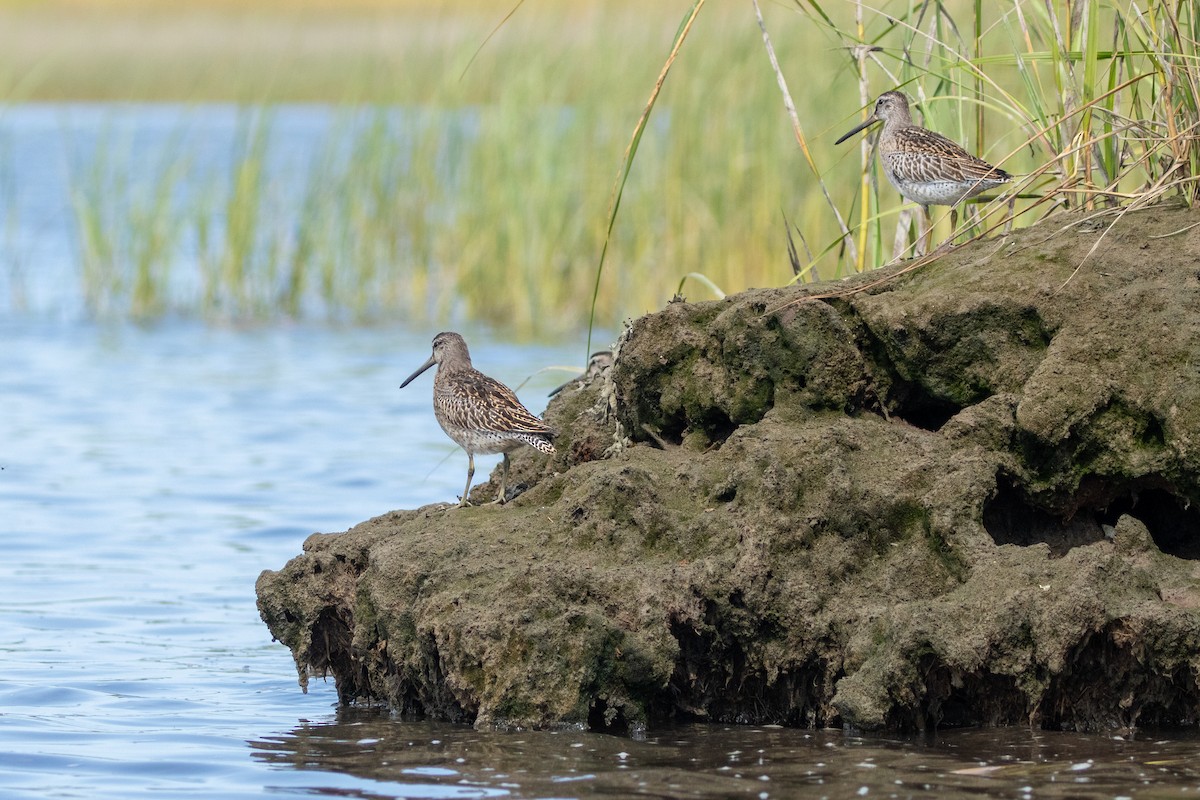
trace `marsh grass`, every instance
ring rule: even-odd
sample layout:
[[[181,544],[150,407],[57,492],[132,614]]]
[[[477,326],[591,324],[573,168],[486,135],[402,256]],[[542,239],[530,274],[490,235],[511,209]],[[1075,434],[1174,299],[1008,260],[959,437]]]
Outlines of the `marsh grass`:
[[[213,249],[200,248],[199,252],[204,292],[204,307],[219,314],[254,315],[260,304],[266,305],[263,292],[270,290],[274,261],[266,257],[274,251],[264,241],[269,221],[266,217],[266,153],[271,122],[270,115],[254,113],[242,117],[235,138],[226,191],[219,216],[221,233]]]
[[[578,5],[547,15],[514,15],[459,81],[473,47],[425,64],[416,59],[388,70],[403,85],[374,105],[346,104],[304,171],[299,203],[280,202],[271,164],[284,135],[276,115],[246,105],[240,132],[220,174],[204,174],[200,166],[122,157],[115,142],[72,174],[88,304],[96,314],[197,313],[215,319],[268,319],[277,315],[365,321],[400,318],[416,322],[470,318],[525,336],[582,329],[588,321],[610,193],[630,128],[679,22],[674,14],[647,13],[632,6]],[[663,305],[687,273],[704,274],[695,292],[711,298],[709,286],[740,287],[783,283],[792,274],[774,227],[779,207],[795,208],[805,192],[785,167],[791,148],[786,128],[764,121],[777,103],[761,54],[753,17],[722,10],[695,32],[706,49],[681,56],[678,81],[668,85],[642,143],[642,158],[626,185],[622,224],[614,230],[609,268],[600,278],[596,312],[603,326]],[[183,199],[161,205],[161,230],[135,212],[145,185],[175,187]],[[132,294],[134,265],[158,258],[155,307]],[[490,29],[478,23],[478,37],[456,33],[455,40],[478,44]],[[374,82],[349,87],[354,98],[372,95]],[[494,16],[469,15],[457,22],[495,22]],[[170,288],[173,282],[199,287],[191,294]],[[193,261],[200,278],[180,278]]]
[[[187,168],[186,157],[169,141],[156,156],[148,153],[148,158],[156,160],[152,181],[135,183],[129,177],[134,171],[129,162],[133,152],[129,144],[119,145],[105,134],[89,157],[71,165],[72,204],[78,225],[86,303],[99,315],[117,314],[140,320],[152,319],[164,313],[170,305],[171,269],[176,262],[182,223],[175,208],[177,188]]]
[[[627,149],[641,110],[681,30],[688,4],[529,0],[479,49],[507,10],[483,3],[360,2],[350,6],[261,2],[249,12],[214,0],[179,11],[192,27],[185,37],[169,15],[132,3],[110,22],[84,15],[98,46],[90,70],[75,69],[87,53],[57,49],[24,74],[19,67],[32,50],[0,47],[0,69],[14,98],[61,98],[122,82],[132,99],[235,100],[246,104],[242,127],[221,174],[204,174],[183,149],[134,164],[114,145],[72,171],[88,305],[99,315],[197,314],[218,319],[317,318],[427,322],[470,318],[523,337],[577,330],[593,319],[604,326],[662,305],[682,286],[700,300],[744,288],[847,275],[911,254],[916,217],[873,167],[870,143],[831,145],[883,90],[899,87],[913,97],[923,122],[1020,177],[998,200],[975,204],[957,233],[937,208],[938,238],[969,236],[1032,222],[1060,208],[1119,209],[1171,193],[1195,200],[1197,108],[1196,11],[1187,3],[1087,0],[1069,5],[1033,1],[763,3],[761,27],[751,5],[708,2],[686,34],[631,154]],[[283,136],[272,104],[320,99],[343,108],[284,199],[272,165]],[[124,19],[139,20],[144,47],[131,67]],[[781,208],[801,244],[793,270]],[[9,10],[27,29],[36,29],[38,9]],[[796,114],[790,119],[780,92],[786,87]],[[200,277],[181,277],[192,263]]]

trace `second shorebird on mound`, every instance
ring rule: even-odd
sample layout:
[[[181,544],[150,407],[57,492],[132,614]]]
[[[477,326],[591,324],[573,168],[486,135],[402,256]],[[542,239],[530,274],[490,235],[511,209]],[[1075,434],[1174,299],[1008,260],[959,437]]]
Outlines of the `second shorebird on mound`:
[[[589,382],[611,368],[613,363],[613,354],[609,349],[592,353],[584,372],[580,375],[562,384],[550,392],[548,396],[554,396],[573,384],[584,384]]]
[[[957,204],[986,190],[1008,183],[1012,178],[1008,173],[971,154],[947,137],[913,124],[907,97],[899,91],[889,91],[879,96],[871,116],[837,140],[836,145],[878,121],[884,124],[878,140],[879,160],[889,181],[905,198],[922,206],[928,217],[930,205],[952,206],[951,227],[956,227]]]
[[[433,339],[431,357],[400,385],[402,389],[436,363],[438,369],[434,381],[433,405],[436,419],[447,435],[468,453],[469,465],[466,484],[459,506],[467,506],[474,466],[474,454],[504,454],[501,482],[496,502],[504,502],[509,462],[508,453],[525,444],[547,454],[555,452],[552,440],[554,431],[526,409],[508,387],[474,369],[465,340],[455,332],[442,332]]]

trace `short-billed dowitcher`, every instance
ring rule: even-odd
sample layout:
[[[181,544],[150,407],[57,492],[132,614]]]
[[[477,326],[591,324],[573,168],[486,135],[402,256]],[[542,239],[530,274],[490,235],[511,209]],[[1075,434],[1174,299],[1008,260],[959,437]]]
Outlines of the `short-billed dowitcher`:
[[[433,365],[439,366],[434,381],[433,402],[435,417],[446,434],[468,453],[469,463],[466,485],[459,506],[466,507],[474,470],[474,454],[504,453],[501,482],[497,502],[504,502],[509,464],[508,453],[523,445],[529,445],[544,453],[556,452],[551,441],[555,432],[524,407],[510,388],[474,369],[465,340],[455,332],[442,332],[433,338],[431,357],[400,385],[402,389]]]
[[[611,367],[613,362],[612,352],[608,350],[593,352],[583,373],[552,390],[548,395],[552,397],[573,384],[578,383],[588,383]]]
[[[871,125],[882,120],[883,126],[878,143],[879,158],[888,180],[905,198],[922,206],[928,218],[930,205],[951,205],[951,228],[957,224],[957,204],[984,191],[1009,182],[1012,178],[1007,172],[974,156],[946,137],[913,124],[907,97],[899,91],[888,91],[878,97],[871,116],[837,140],[837,145]],[[932,224],[929,219],[926,234],[931,234]]]

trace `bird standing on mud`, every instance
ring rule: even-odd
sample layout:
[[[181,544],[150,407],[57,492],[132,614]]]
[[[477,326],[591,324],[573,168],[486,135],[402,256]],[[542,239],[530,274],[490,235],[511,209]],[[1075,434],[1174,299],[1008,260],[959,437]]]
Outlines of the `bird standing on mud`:
[[[431,357],[401,384],[402,389],[433,365],[439,366],[434,381],[433,405],[436,418],[445,433],[468,453],[469,463],[466,485],[458,507],[467,507],[474,466],[474,454],[504,454],[501,482],[496,502],[504,502],[509,464],[508,453],[525,444],[547,454],[555,452],[552,442],[554,431],[526,409],[508,387],[474,369],[465,340],[455,332],[442,332],[433,337]]]
[[[872,115],[837,140],[836,145],[877,122],[884,123],[878,142],[879,160],[889,181],[905,198],[922,206],[927,218],[926,238],[932,234],[932,220],[928,219],[930,205],[951,205],[951,228],[955,227],[957,219],[957,205],[970,197],[1010,181],[1011,174],[972,155],[956,143],[944,136],[913,124],[907,97],[899,91],[888,91],[878,97]]]
[[[588,383],[612,367],[613,361],[612,350],[603,350],[592,353],[584,372],[580,375],[562,384],[551,391],[548,395],[552,397],[572,385],[578,383],[582,385]]]

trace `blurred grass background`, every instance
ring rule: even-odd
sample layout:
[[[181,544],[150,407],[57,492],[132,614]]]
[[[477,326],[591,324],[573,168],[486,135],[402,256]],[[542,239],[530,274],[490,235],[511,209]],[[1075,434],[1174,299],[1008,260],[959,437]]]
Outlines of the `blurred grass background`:
[[[519,336],[543,336],[586,328],[612,193],[631,132],[690,4],[617,0],[529,0],[487,40],[512,6],[479,0],[187,0],[53,0],[0,3],[0,96],[9,101],[114,101],[240,104],[245,121],[221,187],[179,199],[181,185],[203,184],[184,151],[155,159],[151,191],[130,186],[126,176],[137,153],[99,152],[72,177],[85,287],[93,312],[149,319],[173,312],[227,319],[324,316],[347,320],[482,321]],[[794,280],[782,219],[785,213],[801,236],[800,279],[835,278],[901,256],[912,226],[899,197],[871,168],[869,146],[832,145],[879,93],[899,85],[920,103],[927,124],[1019,176],[1016,224],[1026,224],[1053,208],[1111,203],[1174,187],[1195,170],[1195,11],[1189,4],[1087,0],[1060,7],[1030,0],[926,2],[773,2],[761,8],[804,129],[792,131],[751,4],[713,1],[702,8],[659,97],[630,174],[599,286],[596,320],[603,327],[663,305],[690,272],[727,292]],[[321,157],[311,163],[299,219],[275,219],[268,151],[276,144],[270,107],[284,103],[332,103],[356,121],[335,127]],[[193,246],[199,291],[183,300],[169,290],[183,242]],[[1011,209],[992,203],[973,231],[997,227]],[[713,296],[705,281],[690,281],[693,300]],[[1134,74],[1147,79],[1099,100]]]
[[[154,220],[111,168],[131,155],[97,154],[105,170],[76,169],[77,210],[92,306],[145,318],[171,310],[167,285],[173,242],[201,229],[202,312],[235,317],[303,310],[302,295],[316,293],[340,315],[365,320],[399,314],[416,322],[459,314],[530,336],[585,327],[610,196],[628,138],[678,25],[681,9],[664,4],[531,0],[470,60],[511,7],[487,2],[196,2],[178,4],[105,0],[0,6],[0,86],[9,101],[56,100],[234,102],[247,106],[316,101],[381,112],[373,125],[349,127],[355,157],[314,163],[303,218],[282,234],[265,213],[271,188],[260,164],[271,139],[243,146],[227,196],[208,201],[224,208],[224,222],[210,223],[212,207],[160,208],[175,221]],[[729,290],[790,279],[779,210],[802,216],[807,191],[794,173],[793,143],[750,10],[716,6],[703,19],[668,85],[628,188],[596,314],[607,325],[663,305],[686,272],[701,271]],[[159,197],[171,196],[170,182],[188,179],[175,160],[161,158]],[[400,123],[382,113],[396,106],[417,111]],[[835,92],[827,83],[814,103],[825,103]],[[857,101],[846,96],[840,104],[850,114]]]

